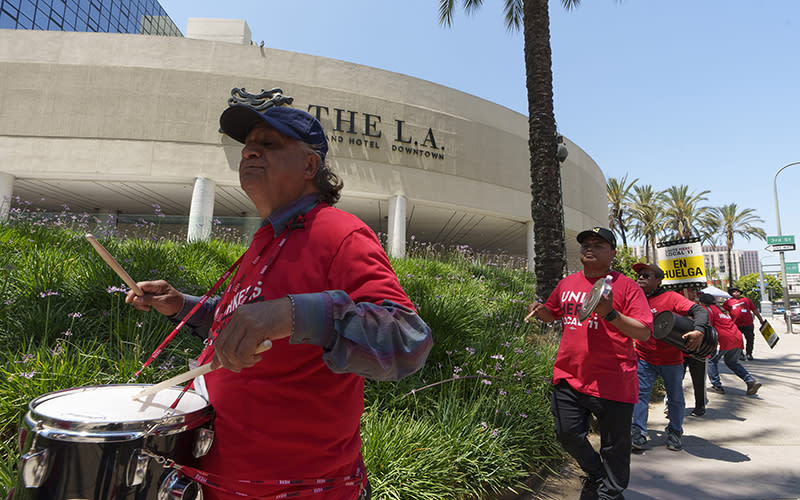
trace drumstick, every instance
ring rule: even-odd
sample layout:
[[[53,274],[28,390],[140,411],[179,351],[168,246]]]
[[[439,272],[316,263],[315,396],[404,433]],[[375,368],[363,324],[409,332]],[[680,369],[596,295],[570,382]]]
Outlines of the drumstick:
[[[529,319],[535,315],[535,311],[531,311],[524,319],[524,321],[528,321]]]
[[[130,276],[117,262],[113,257],[95,238],[92,234],[86,234],[85,237],[103,259],[116,273],[134,292],[138,296],[143,296],[144,294],[142,290],[137,285]]]
[[[132,399],[141,399],[147,396],[190,380],[213,371],[211,367],[213,363],[208,363],[187,371],[183,373],[154,385],[146,388],[135,395]],[[272,348],[272,343],[268,338],[258,346],[255,353],[260,353]]]

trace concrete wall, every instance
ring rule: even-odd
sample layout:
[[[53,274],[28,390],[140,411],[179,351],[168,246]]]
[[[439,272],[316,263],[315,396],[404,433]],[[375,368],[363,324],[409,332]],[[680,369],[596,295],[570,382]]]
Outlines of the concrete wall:
[[[344,196],[384,199],[403,194],[410,203],[480,214],[523,224],[530,220],[530,187],[526,117],[494,103],[426,81],[347,62],[250,45],[181,38],[115,34],[0,30],[0,170],[19,179],[62,179],[172,184],[185,186],[190,195],[194,178],[207,177],[223,190],[239,186],[236,171],[240,146],[218,132],[218,118],[235,86],[254,93],[278,86],[295,99],[293,107],[318,111],[331,142],[330,159],[345,181]],[[597,164],[576,145],[568,141],[569,156],[562,168],[566,227],[572,269],[577,258],[574,236],[582,228],[606,224],[605,180]],[[347,120],[355,112],[352,131],[347,121],[336,131],[336,108]],[[237,203],[238,213],[255,213],[246,203]],[[398,120],[403,127],[398,138]]]

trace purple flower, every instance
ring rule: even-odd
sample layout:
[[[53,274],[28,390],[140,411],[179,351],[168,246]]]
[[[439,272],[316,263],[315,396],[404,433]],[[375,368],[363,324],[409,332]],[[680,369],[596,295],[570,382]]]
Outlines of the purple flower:
[[[27,379],[29,379],[33,378],[36,373],[36,370],[33,370],[29,372],[23,372],[19,374],[21,376]]]
[[[521,413],[519,416],[522,418],[528,418],[528,415],[524,413]]]
[[[469,354],[470,356],[475,354],[475,349],[470,347],[466,347],[465,349]]]
[[[80,318],[83,316],[82,313],[78,312],[73,312],[75,313],[70,313],[69,312],[68,317],[73,318],[75,319]]]
[[[491,385],[493,383],[490,380],[486,379],[482,379],[481,382],[487,385]]]
[[[49,290],[45,290],[47,291],[41,292],[39,294],[41,298],[42,298],[54,295],[59,295],[59,293],[55,291]]]
[[[110,294],[118,292],[126,293],[126,295],[128,291],[127,289],[123,287],[109,286],[106,291]]]
[[[492,430],[491,435],[493,437],[497,437],[499,432],[499,429],[496,428]]]
[[[507,392],[505,390],[501,389],[499,389],[499,395],[503,396],[507,395]]]
[[[73,334],[70,329],[69,329],[65,331],[60,333],[61,335],[68,336],[72,336]]]
[[[501,354],[496,354],[491,356],[489,356],[493,359],[498,359],[502,361],[503,359],[504,361],[504,356]]]

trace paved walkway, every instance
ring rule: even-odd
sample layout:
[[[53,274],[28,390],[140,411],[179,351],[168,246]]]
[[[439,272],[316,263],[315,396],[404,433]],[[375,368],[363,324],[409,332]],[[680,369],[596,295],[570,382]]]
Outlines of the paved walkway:
[[[726,394],[708,393],[707,415],[702,418],[688,416],[694,401],[690,378],[687,373],[684,386],[688,409],[684,424],[683,450],[678,453],[665,448],[664,428],[667,422],[662,403],[651,404],[648,423],[650,450],[632,455],[630,486],[624,493],[626,500],[684,500],[688,499],[755,500],[800,500],[800,334],[788,334],[783,319],[776,316],[769,320],[781,338],[772,350],[756,329],[754,360],[742,362],[749,372],[763,385],[755,397],[745,396],[745,384],[720,361],[720,372]],[[525,498],[548,500],[577,500],[581,492],[580,471],[574,463],[566,464],[562,477],[549,478],[540,492]],[[795,324],[793,330],[800,331],[800,325]]]

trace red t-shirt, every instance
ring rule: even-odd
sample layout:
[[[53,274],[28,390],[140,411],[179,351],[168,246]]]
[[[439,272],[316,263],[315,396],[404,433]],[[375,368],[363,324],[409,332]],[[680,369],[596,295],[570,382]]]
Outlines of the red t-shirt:
[[[215,410],[215,441],[208,455],[201,459],[201,469],[231,480],[277,480],[338,478],[356,473],[362,462],[361,453],[360,419],[363,412],[364,378],[350,373],[333,373],[323,361],[323,348],[310,344],[291,344],[287,338],[274,341],[271,349],[263,353],[259,363],[238,373],[221,368],[205,376],[211,403]],[[310,293],[325,290],[344,290],[356,302],[381,302],[383,298],[413,309],[374,233],[354,216],[320,203],[305,216],[305,227],[291,232],[282,249],[277,250],[283,236],[275,237],[271,224],[258,230],[217,310],[215,325],[227,315],[228,305],[274,299],[290,294]],[[358,493],[357,487],[341,487],[313,496],[322,500],[353,500]],[[254,485],[257,497],[273,496],[287,491],[285,486]],[[214,500],[239,498],[210,488],[204,488],[205,498]],[[262,278],[258,272],[273,254],[275,258]]]
[[[638,399],[637,363],[631,338],[619,332],[615,327],[595,313],[581,323],[578,319],[581,304],[598,278],[586,278],[582,272],[577,272],[562,279],[544,304],[553,315],[562,322],[562,336],[553,371],[553,384],[565,379],[576,391],[605,399],[634,404]],[[613,306],[619,313],[641,322],[652,331],[653,316],[649,311],[645,295],[634,281],[616,271],[611,271],[613,299]]]
[[[660,366],[669,365],[683,364],[684,360],[684,353],[679,349],[666,342],[651,337],[647,342],[636,342],[636,352],[641,359],[651,364]],[[653,316],[663,311],[671,311],[681,315],[686,316],[691,308],[695,303],[678,293],[670,291],[666,291],[657,295],[648,298],[650,309]]]
[[[753,313],[756,309],[753,303],[749,298],[743,296],[737,299],[735,298],[730,298],[723,303],[723,307],[730,312],[734,322],[737,326],[751,326],[754,324],[753,319]]]
[[[709,312],[709,317],[711,325],[717,330],[719,347],[723,351],[737,348],[741,349],[744,348],[743,336],[733,321],[728,313],[722,310],[717,305],[703,305]]]

